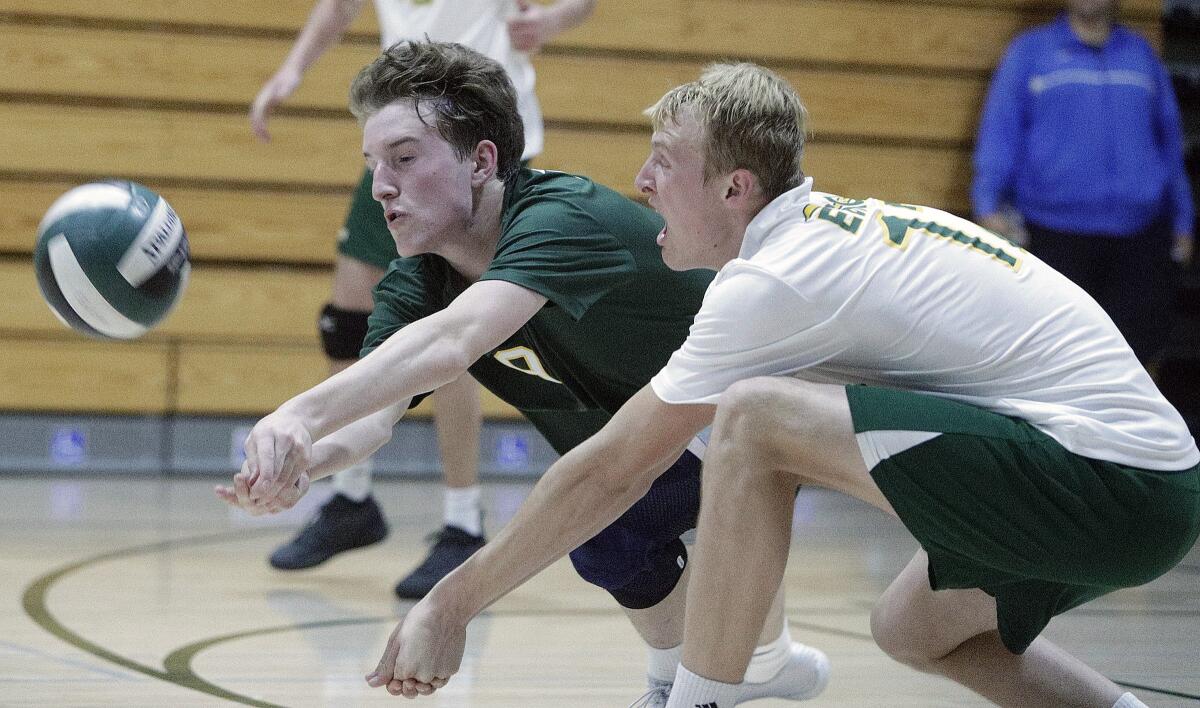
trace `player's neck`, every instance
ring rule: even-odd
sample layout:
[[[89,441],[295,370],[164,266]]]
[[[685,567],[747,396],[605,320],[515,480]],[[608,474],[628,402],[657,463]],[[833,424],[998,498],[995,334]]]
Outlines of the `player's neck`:
[[[1086,16],[1075,14],[1069,14],[1069,22],[1076,37],[1083,43],[1093,47],[1103,47],[1107,42],[1113,28],[1114,19],[1108,13],[1099,13]]]
[[[504,183],[497,180],[491,180],[475,194],[472,218],[464,238],[439,254],[461,275],[470,283],[477,281],[487,269],[494,257],[501,230],[501,220],[504,196]]]

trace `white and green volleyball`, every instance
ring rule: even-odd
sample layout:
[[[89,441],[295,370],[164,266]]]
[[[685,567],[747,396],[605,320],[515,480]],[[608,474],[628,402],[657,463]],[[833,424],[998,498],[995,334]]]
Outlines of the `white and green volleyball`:
[[[164,198],[142,185],[124,180],[90,183],[69,190],[52,204],[39,225],[34,264],[42,295],[58,318],[71,328],[92,337],[108,339],[133,339],[145,333],[168,314],[184,292],[190,269],[188,240],[180,219]]]

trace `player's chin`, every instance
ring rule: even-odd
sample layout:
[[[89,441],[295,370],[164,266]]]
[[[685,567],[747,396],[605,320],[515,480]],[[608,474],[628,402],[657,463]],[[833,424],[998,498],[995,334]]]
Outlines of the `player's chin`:
[[[677,253],[672,249],[670,243],[664,243],[660,245],[660,254],[665,265],[670,269],[676,271],[681,271],[688,270],[694,267],[688,263]]]

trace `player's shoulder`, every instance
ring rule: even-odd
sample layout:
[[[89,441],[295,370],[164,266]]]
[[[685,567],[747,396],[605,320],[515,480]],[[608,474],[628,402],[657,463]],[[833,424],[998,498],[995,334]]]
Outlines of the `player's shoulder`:
[[[652,210],[586,177],[569,173],[525,168],[518,173],[506,187],[505,205],[502,217],[502,241],[533,238],[582,237],[591,234],[608,234],[621,241],[627,237],[641,239],[648,233],[657,233],[662,223]]]
[[[431,306],[445,305],[434,301],[451,288],[451,270],[446,262],[439,257],[431,255],[422,255],[411,257],[402,257],[394,259],[375,288],[375,300],[396,302],[403,301]]]

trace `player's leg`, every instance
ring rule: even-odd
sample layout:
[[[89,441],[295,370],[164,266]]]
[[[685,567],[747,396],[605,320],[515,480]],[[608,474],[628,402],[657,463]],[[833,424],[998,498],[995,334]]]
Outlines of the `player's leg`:
[[[648,646],[648,686],[665,694],[675,674],[683,636],[683,621],[687,589],[687,550],[679,536],[694,526],[699,505],[700,461],[689,451],[655,481],[648,493],[615,522],[570,554],[573,564],[584,579],[607,590],[616,599]],[[792,641],[784,621],[781,592],[765,625],[746,674],[747,683],[740,700],[770,697],[799,699],[810,697],[823,688],[828,665],[823,653]]]
[[[445,484],[442,528],[436,535],[435,543],[422,563],[395,586],[395,593],[403,599],[421,599],[443,577],[461,564],[486,542],[482,522],[481,488],[479,484],[479,450],[482,418],[478,385],[468,373],[434,392],[435,419]]]
[[[327,501],[298,535],[272,553],[269,560],[272,566],[282,570],[296,570],[315,566],[342,552],[380,542],[387,534],[387,527],[380,509],[371,495],[371,461],[367,460],[333,475],[332,485],[337,493]],[[335,262],[331,301],[321,312],[319,323],[322,345],[328,361],[330,376],[356,362],[367,328],[367,319],[372,306],[372,290],[385,272],[381,267],[340,253]]]
[[[928,556],[921,550],[883,594],[872,613],[871,626],[876,643],[892,658],[920,671],[945,676],[979,693],[998,705],[1104,707],[1113,706],[1124,690],[1044,638],[1035,639],[1023,654],[1014,654],[1005,647],[997,630],[995,599],[978,589],[932,591],[929,579]]]
[[[975,559],[1001,560],[1023,569],[1029,557],[1003,558],[1013,544],[990,541],[987,533],[962,533],[962,529],[979,529],[989,501],[1013,513],[1002,524],[1023,523],[1022,531],[1036,530],[1066,499],[1042,499],[1046,490],[1020,482],[1006,488],[1008,471],[1025,469],[1025,450],[1036,442],[1056,465],[1063,458],[1061,447],[1025,424],[959,404],[882,389],[833,387],[778,378],[749,380],[732,387],[719,404],[714,434],[706,461],[704,495],[685,633],[687,643],[676,687],[679,705],[707,704],[724,707],[735,701],[737,675],[749,655],[754,627],[765,610],[764,596],[782,574],[790,532],[790,506],[781,503],[796,479],[846,492],[902,517],[925,547],[961,549],[965,562],[943,553],[938,576],[945,587],[988,587],[973,577],[983,572]],[[998,640],[996,604],[979,591],[933,592],[930,573],[921,574],[918,560],[889,594],[873,625],[889,652],[1000,699],[1021,694],[1062,706],[1062,697],[1038,694],[1054,681],[1103,707],[1111,704],[1113,685],[1047,642],[1035,642],[1028,657],[1019,658]],[[1007,582],[1005,619],[1011,645],[1031,642],[1052,615],[1098,594],[1094,588],[1033,581],[1004,570],[993,579]],[[1079,477],[1080,489],[1063,492],[1068,496],[1122,483],[1119,476],[1092,482],[1090,466]],[[1007,673],[995,672],[997,645],[1010,654]],[[1164,558],[1135,572],[1151,578],[1172,559]],[[964,483],[965,462],[991,466]],[[1052,534],[1038,538],[1031,554],[1061,541]],[[939,499],[938,514],[912,514]],[[1012,505],[1035,507],[1024,515]],[[1061,571],[1055,557],[1045,567]],[[855,398],[853,417],[848,392]],[[1161,498],[1174,499],[1169,489]]]
[[[798,469],[809,469],[805,442],[813,443],[839,464],[858,456],[847,412],[840,409],[832,393],[793,402],[791,391],[776,391],[782,379],[746,381],[731,388],[718,405],[712,438],[705,456],[701,510],[690,584],[682,664],[669,705],[688,706],[713,702],[723,708],[738,701],[741,682],[754,651],[758,626],[762,627],[783,576],[789,548],[795,491],[802,482],[813,482],[794,473]],[[782,398],[788,401],[790,409],[774,413]],[[882,506],[887,504],[875,493]]]

